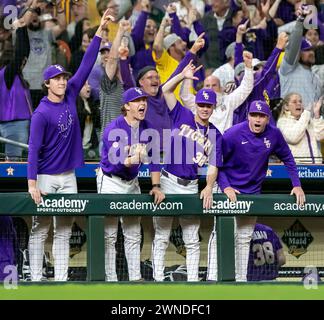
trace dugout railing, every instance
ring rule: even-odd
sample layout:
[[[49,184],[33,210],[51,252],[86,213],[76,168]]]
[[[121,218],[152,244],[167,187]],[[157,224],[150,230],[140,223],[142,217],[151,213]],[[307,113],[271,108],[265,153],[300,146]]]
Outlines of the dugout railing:
[[[82,216],[87,217],[87,281],[104,281],[105,277],[104,254],[104,217],[109,215],[118,216],[132,215],[137,216],[166,216],[197,215],[202,217],[209,215],[217,217],[218,275],[218,281],[234,281],[234,226],[232,217],[236,215],[255,216],[290,217],[324,217],[324,195],[307,195],[305,207],[297,207],[294,196],[278,194],[256,195],[238,195],[238,201],[234,203],[229,202],[225,195],[215,194],[212,209],[206,211],[202,207],[202,202],[197,195],[168,195],[164,202],[158,207],[153,204],[152,197],[146,194],[136,195],[116,195],[83,193],[79,194],[52,194],[45,197],[40,205],[36,205],[31,199],[29,193],[0,193],[0,215],[24,216],[41,215],[59,216],[57,215]]]

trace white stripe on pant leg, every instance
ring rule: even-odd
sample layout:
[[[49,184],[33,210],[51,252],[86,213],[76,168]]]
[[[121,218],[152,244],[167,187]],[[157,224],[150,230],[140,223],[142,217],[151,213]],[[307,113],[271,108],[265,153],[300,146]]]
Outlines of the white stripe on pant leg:
[[[235,265],[236,281],[247,281],[247,270],[248,264],[250,243],[254,229],[257,218],[255,217],[235,217],[235,224],[236,225],[235,232]]]
[[[186,250],[186,255],[187,277],[187,281],[199,281],[198,273],[199,273],[200,249],[199,234],[199,230],[200,222],[199,218],[193,218],[179,218],[179,221],[182,228],[183,238],[185,244]]]
[[[55,216],[54,219],[54,230],[53,249],[54,265],[55,281],[67,281],[68,276],[69,254],[69,248],[70,250],[69,242],[72,232],[72,227],[73,217],[65,216]]]
[[[207,276],[207,280],[212,281],[217,281],[218,277],[218,273],[217,275],[218,270],[217,259],[217,245],[216,220],[216,216],[213,217],[214,222],[213,229],[210,236],[208,244],[208,249]]]
[[[169,244],[169,240],[173,218],[174,217],[153,217],[153,224],[155,233],[152,245],[152,254],[153,276],[154,280],[159,281],[164,281],[165,254]]]
[[[121,218],[123,234],[124,234],[124,241],[125,253],[128,267],[129,281],[134,281],[142,279],[141,278],[140,265],[140,252],[141,236],[140,217],[134,217],[126,216]]]
[[[45,242],[47,238],[52,218],[51,216],[34,216],[33,219],[32,227],[29,239],[29,245],[28,243],[29,253],[29,258],[31,277],[31,281],[41,281],[42,277],[43,264],[44,246]]]
[[[117,239],[118,226],[118,222],[119,218],[117,217],[106,217],[105,220],[105,267],[106,281],[118,281],[116,270],[116,251],[115,246]]]

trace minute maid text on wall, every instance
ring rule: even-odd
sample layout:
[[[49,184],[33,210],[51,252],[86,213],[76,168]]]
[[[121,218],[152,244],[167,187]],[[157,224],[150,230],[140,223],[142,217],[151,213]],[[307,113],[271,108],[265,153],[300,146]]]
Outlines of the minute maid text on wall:
[[[249,212],[252,204],[255,202],[253,201],[240,201],[232,202],[228,199],[224,200],[214,200],[211,209],[207,210],[204,210],[204,213],[211,213],[230,214],[245,214]]]
[[[85,211],[86,206],[89,202],[89,200],[75,199],[65,199],[65,197],[61,197],[60,199],[45,199],[43,198],[41,202],[37,207],[37,212],[43,212],[64,213],[68,212],[73,213],[81,213]]]

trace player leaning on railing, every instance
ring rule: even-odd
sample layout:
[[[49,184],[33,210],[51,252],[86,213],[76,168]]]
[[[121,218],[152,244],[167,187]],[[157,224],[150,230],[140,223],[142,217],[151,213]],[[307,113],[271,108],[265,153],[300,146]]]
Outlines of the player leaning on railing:
[[[293,187],[291,195],[295,194],[298,205],[303,205],[305,201],[305,195],[301,187],[295,162],[290,150],[279,129],[269,124],[271,113],[269,106],[263,101],[255,101],[251,103],[249,110],[248,120],[232,127],[224,132],[222,148],[224,165],[220,169],[218,179],[219,186],[231,201],[236,201],[236,193],[249,194],[260,194],[262,184],[265,179],[270,155],[275,154],[285,165],[289,174]],[[235,219],[236,224],[235,235],[236,258],[235,263],[236,281],[246,281],[250,242],[256,221],[256,217],[237,216]]]

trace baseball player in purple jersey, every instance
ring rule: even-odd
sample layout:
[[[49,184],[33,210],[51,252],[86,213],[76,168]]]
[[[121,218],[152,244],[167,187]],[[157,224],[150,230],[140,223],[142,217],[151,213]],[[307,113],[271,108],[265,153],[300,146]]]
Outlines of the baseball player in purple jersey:
[[[34,113],[31,120],[28,161],[28,190],[36,204],[40,204],[42,200],[41,196],[50,193],[77,193],[77,187],[74,169],[84,164],[81,135],[76,106],[76,100],[96,60],[101,41],[101,33],[105,25],[111,17],[108,9],[103,16],[95,36],[86,52],[79,68],[74,76],[68,81],[68,74],[61,65],[51,65],[44,72],[44,84],[48,91],[47,96],[43,98]],[[66,281],[68,274],[69,248],[69,241],[71,234],[72,217],[65,217],[54,217],[54,233],[53,250],[55,277],[55,281]],[[29,241],[29,246],[31,277],[32,281],[40,281],[42,277],[43,254],[45,242],[51,222],[51,217],[37,216],[33,218],[33,223]]]
[[[278,270],[286,261],[282,246],[278,237],[271,227],[264,225],[256,223],[252,236],[252,239],[250,245],[248,268],[247,275],[247,281],[253,281],[272,280],[277,278],[278,274]]]
[[[165,197],[160,188],[160,165],[159,148],[157,148],[155,159],[153,154],[147,153],[148,143],[154,146],[154,140],[150,141],[148,138],[155,131],[148,122],[144,120],[147,109],[147,94],[139,88],[133,87],[124,92],[123,97],[124,106],[122,108],[123,114],[108,124],[104,131],[103,138],[103,147],[101,156],[100,169],[97,176],[97,185],[98,193],[113,194],[139,194],[141,193],[137,177],[140,165],[148,160],[147,156],[151,156],[151,161],[149,165],[153,187],[150,194],[155,196],[154,203],[159,204]],[[125,253],[127,261],[130,281],[137,281],[141,279],[140,264],[140,248],[141,238],[140,217],[126,216],[121,218],[122,227],[125,240]],[[116,266],[116,253],[115,246],[117,238],[118,226],[119,217],[107,217],[105,224],[105,259],[106,281],[117,281]],[[161,141],[158,134],[155,138],[157,142]]]
[[[223,142],[222,147],[224,166],[219,170],[218,181],[219,185],[223,191],[231,201],[236,201],[236,193],[249,194],[260,194],[262,183],[265,179],[268,166],[268,161],[271,154],[275,154],[286,165],[293,187],[291,193],[296,195],[298,205],[303,205],[305,201],[305,195],[302,189],[294,159],[286,142],[283,136],[278,128],[269,125],[269,121],[271,114],[269,106],[264,101],[255,101],[251,103],[249,110],[248,120],[234,126],[226,131],[223,136]],[[236,244],[236,281],[246,281],[247,268],[250,242],[256,221],[256,217],[236,217],[235,246]]]
[[[4,280],[7,275],[8,275],[5,271],[6,266],[15,264],[14,248],[14,244],[16,239],[16,235],[15,230],[13,226],[12,218],[7,216],[0,216],[0,281]]]
[[[216,93],[210,89],[201,89],[196,96],[197,111],[195,115],[189,110],[181,105],[177,100],[173,92],[177,85],[184,79],[195,79],[194,74],[197,69],[191,62],[179,74],[169,80],[163,87],[164,96],[169,109],[172,122],[171,144],[166,156],[164,169],[162,169],[161,184],[162,191],[166,194],[198,194],[198,168],[204,165],[208,159],[209,163],[207,178],[207,184],[200,196],[205,208],[210,208],[212,201],[212,191],[219,168],[222,164],[221,145],[221,133],[209,122],[216,100]],[[188,281],[198,281],[198,273],[200,253],[199,235],[198,234],[200,222],[198,217],[180,217],[179,221],[183,232],[183,238],[187,253],[186,260]],[[152,250],[153,277],[157,281],[164,281],[164,265],[165,253],[169,243],[169,238],[173,217],[153,217],[153,222],[155,233]]]

